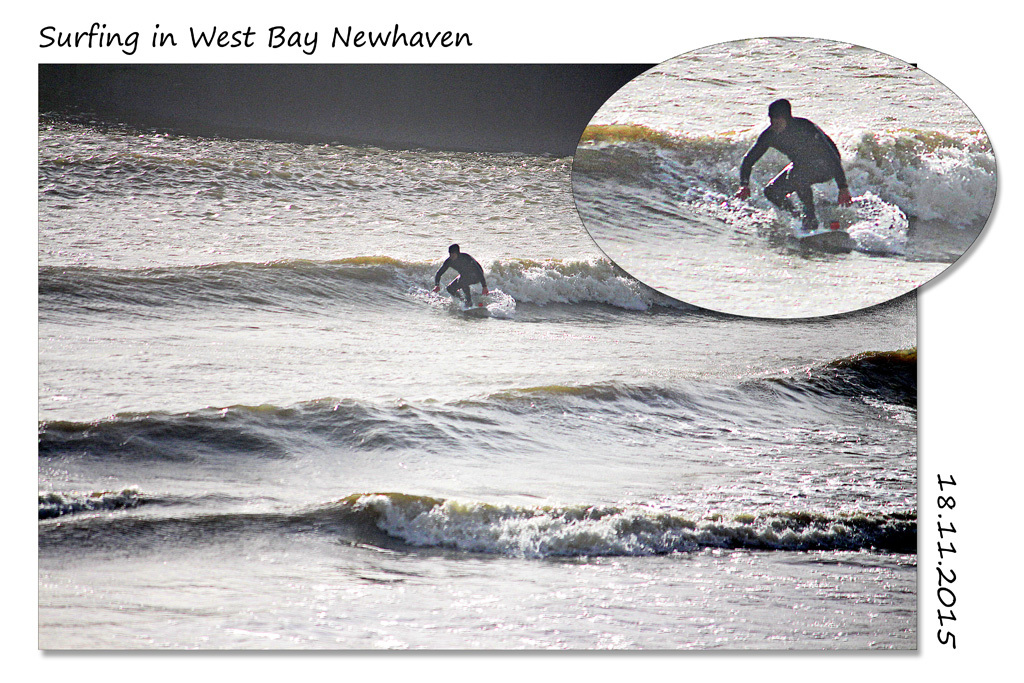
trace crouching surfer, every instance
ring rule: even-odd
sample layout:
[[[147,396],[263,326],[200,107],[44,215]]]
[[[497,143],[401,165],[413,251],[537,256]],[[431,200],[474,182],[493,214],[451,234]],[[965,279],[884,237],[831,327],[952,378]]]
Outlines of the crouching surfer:
[[[433,291],[438,292],[440,288],[440,280],[443,273],[450,268],[458,272],[458,276],[447,286],[447,290],[453,298],[463,298],[466,307],[472,306],[470,284],[482,284],[482,294],[488,296],[489,292],[482,267],[471,255],[461,252],[458,244],[452,244],[449,248],[449,256],[440,267],[435,276],[435,285]]]
[[[753,166],[769,148],[775,148],[789,158],[791,163],[764,187],[764,196],[775,205],[795,215],[799,215],[788,196],[795,191],[803,205],[803,231],[811,232],[819,228],[814,206],[813,185],[834,180],[839,190],[838,201],[840,205],[850,205],[852,201],[837,145],[820,128],[808,119],[792,117],[790,101],[780,98],[769,105],[770,126],[764,130],[743,159],[740,170],[741,188],[735,197],[746,200],[750,195],[749,182]]]

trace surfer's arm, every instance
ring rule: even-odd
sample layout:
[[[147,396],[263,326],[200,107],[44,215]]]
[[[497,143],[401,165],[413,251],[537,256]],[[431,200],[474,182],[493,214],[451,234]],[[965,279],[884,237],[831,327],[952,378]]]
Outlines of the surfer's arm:
[[[745,155],[741,164],[740,171],[740,178],[741,186],[746,187],[749,185],[750,178],[754,164],[764,155],[770,146],[768,140],[770,129],[767,129],[760,135],[755,143]]]
[[[841,156],[837,147],[832,139],[823,133],[832,154],[829,155],[829,161],[832,173],[838,188],[838,202],[840,205],[847,206],[852,204],[852,198],[848,187],[848,183],[842,165]]]
[[[439,269],[435,275],[435,287],[439,287],[441,277],[444,272],[449,268],[451,259],[450,257],[444,261]]]
[[[819,129],[818,132],[824,140],[828,149],[827,158],[827,162],[831,173],[837,184],[838,190],[843,191],[848,189],[848,183],[842,166],[841,155],[836,144],[829,136]]]
[[[476,267],[478,277],[483,289],[483,293],[486,294],[489,292],[486,282],[486,280],[482,266],[474,259],[474,264]]]
[[[848,190],[848,184],[838,151],[836,151],[835,157],[832,161],[832,172],[839,190],[844,191]]]

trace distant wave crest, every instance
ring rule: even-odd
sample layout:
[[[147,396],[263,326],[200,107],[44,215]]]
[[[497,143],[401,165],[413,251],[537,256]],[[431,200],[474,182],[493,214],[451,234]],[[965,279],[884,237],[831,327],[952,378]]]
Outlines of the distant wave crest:
[[[121,510],[138,506],[144,501],[141,492],[135,488],[126,488],[120,491],[104,491],[84,493],[70,492],[40,492],[38,497],[39,503],[38,519],[47,519],[83,512]]]

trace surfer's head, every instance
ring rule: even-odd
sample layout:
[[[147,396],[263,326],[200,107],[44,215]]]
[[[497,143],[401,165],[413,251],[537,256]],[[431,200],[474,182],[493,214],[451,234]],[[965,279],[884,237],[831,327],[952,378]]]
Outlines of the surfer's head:
[[[456,256],[460,253],[460,249],[458,244],[452,244],[448,249],[450,256]]]
[[[791,103],[786,99],[779,99],[774,101],[770,104],[768,109],[769,117],[773,119],[778,118],[788,119],[792,117],[791,108]]]
[[[791,106],[789,101],[785,99],[777,99],[769,105],[768,112],[772,127],[780,131],[784,129],[789,119],[792,119]]]

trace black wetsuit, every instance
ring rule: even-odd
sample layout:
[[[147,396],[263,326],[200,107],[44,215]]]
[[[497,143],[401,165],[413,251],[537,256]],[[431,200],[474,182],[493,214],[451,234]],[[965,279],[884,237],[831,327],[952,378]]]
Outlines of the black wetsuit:
[[[470,285],[480,283],[486,291],[487,287],[483,270],[479,263],[467,253],[459,253],[445,260],[435,275],[435,285],[439,285],[442,274],[449,268],[456,270],[460,275],[448,285],[447,290],[453,297],[457,297],[460,289],[464,292],[465,305],[472,305],[470,290]]]
[[[769,148],[774,148],[786,155],[792,162],[765,186],[764,194],[772,203],[792,213],[797,213],[787,196],[795,191],[803,204],[805,218],[816,222],[812,185],[835,180],[840,190],[846,190],[848,186],[837,146],[820,128],[808,119],[800,118],[789,118],[783,131],[777,133],[772,127],[765,130],[744,157],[740,171],[741,185],[748,185],[753,166]]]

